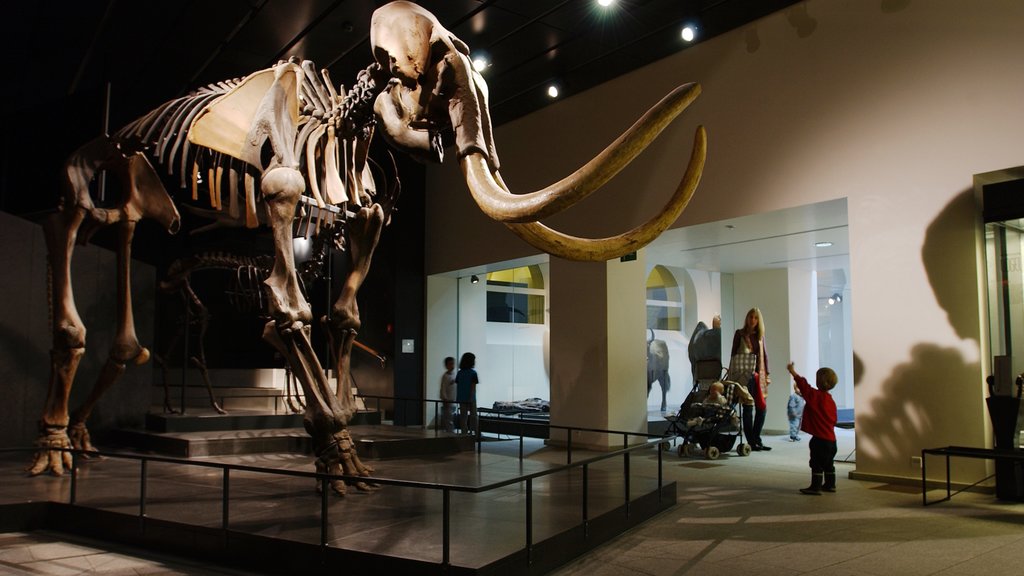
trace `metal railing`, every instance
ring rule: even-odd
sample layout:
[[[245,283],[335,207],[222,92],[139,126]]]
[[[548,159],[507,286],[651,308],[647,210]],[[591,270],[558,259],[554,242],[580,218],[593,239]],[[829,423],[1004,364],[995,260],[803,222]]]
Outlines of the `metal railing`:
[[[533,563],[533,482],[538,479],[579,468],[582,475],[580,490],[580,523],[585,537],[589,537],[590,510],[588,505],[590,468],[592,464],[619,457],[623,459],[624,508],[627,518],[630,513],[630,457],[634,452],[654,447],[657,454],[657,481],[658,503],[663,504],[663,451],[657,447],[665,441],[664,437],[645,434],[559,426],[551,427],[568,431],[567,463],[543,470],[519,475],[502,480],[474,486],[378,477],[359,477],[298,471],[237,464],[198,461],[179,458],[111,452],[88,452],[72,449],[59,449],[71,453],[72,462],[68,503],[77,507],[79,498],[79,460],[86,456],[139,462],[139,481],[137,503],[137,516],[142,523],[147,517],[147,492],[150,463],[164,463],[184,466],[217,469],[221,470],[220,507],[221,511],[220,528],[226,534],[230,531],[231,503],[231,478],[233,472],[241,472],[312,479],[319,483],[332,481],[361,482],[434,491],[440,491],[442,495],[442,565],[447,568],[451,562],[451,496],[453,492],[468,493],[483,493],[520,483],[525,483],[525,529],[523,549],[529,563]],[[624,436],[624,446],[619,449],[602,453],[573,462],[571,437],[574,431],[596,432]],[[322,489],[321,493],[319,543],[320,547],[328,547],[330,489]],[[36,452],[35,448],[0,448],[0,453]],[[645,441],[628,446],[629,436],[646,437]],[[520,458],[522,458],[522,437],[520,437]]]

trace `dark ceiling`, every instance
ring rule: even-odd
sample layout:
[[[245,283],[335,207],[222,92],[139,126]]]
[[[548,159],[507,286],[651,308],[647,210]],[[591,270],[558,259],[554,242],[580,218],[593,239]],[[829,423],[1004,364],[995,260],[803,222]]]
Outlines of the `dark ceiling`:
[[[58,159],[101,131],[109,84],[110,124],[112,130],[163,102],[207,83],[246,75],[292,55],[310,59],[328,69],[335,84],[351,84],[357,71],[372,63],[368,34],[371,13],[380,2],[364,0],[41,0],[5,3],[3,7],[8,78],[3,98],[6,123],[2,210],[17,212],[33,209],[12,196],[12,187],[22,187],[18,170],[49,170],[56,166],[38,162],[38,154],[47,153]],[[702,41],[792,4],[795,0],[618,0],[606,9],[593,0],[419,0],[476,53],[485,52],[494,63],[483,73],[490,89],[492,117],[497,125],[532,112],[550,102],[545,88],[556,81],[563,96],[576,93],[685,48],[679,32],[684,22],[697,22]]]

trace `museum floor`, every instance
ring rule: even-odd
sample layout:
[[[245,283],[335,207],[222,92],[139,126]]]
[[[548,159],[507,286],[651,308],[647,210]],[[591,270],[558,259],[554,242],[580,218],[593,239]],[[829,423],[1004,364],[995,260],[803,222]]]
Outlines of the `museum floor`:
[[[989,494],[963,493],[944,503],[923,508],[918,488],[845,479],[851,464],[838,464],[840,476],[838,493],[804,497],[796,491],[807,483],[806,442],[790,443],[783,437],[769,437],[772,451],[711,461],[665,456],[665,479],[677,481],[678,505],[626,534],[552,573],[558,576],[582,575],[673,574],[839,575],[858,576],[947,574],[996,576],[1019,574],[1024,552],[1024,505],[999,503]],[[56,533],[42,532],[0,534],[0,574],[243,574],[247,573]],[[839,458],[854,458],[852,431],[840,431]],[[491,460],[463,452],[466,469],[479,472]],[[186,509],[195,494],[160,495]],[[490,531],[480,531],[475,545],[483,549],[495,545]],[[544,446],[528,443],[529,457],[544,460]],[[633,467],[654,467],[656,457],[633,458]],[[372,540],[403,535],[376,533],[350,536]],[[0,482],[0,498],[4,498],[13,483]],[[266,456],[271,460],[287,460],[285,456]]]

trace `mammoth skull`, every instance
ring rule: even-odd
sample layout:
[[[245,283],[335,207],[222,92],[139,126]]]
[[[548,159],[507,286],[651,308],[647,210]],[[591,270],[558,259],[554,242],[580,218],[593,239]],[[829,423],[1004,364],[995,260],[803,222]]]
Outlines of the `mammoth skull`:
[[[680,86],[668,94],[603,151],[572,174],[543,189],[523,194],[512,194],[501,179],[488,110],[486,82],[471,64],[468,46],[441,25],[434,15],[414,3],[398,0],[377,9],[372,16],[370,42],[386,86],[375,102],[375,110],[386,139],[394,146],[417,157],[438,162],[443,158],[440,133],[452,128],[460,165],[474,200],[489,217],[499,221],[536,248],[566,259],[598,261],[611,259],[636,250],[652,241],[673,223],[684,210],[700,180],[706,153],[706,134],[702,126],[697,129],[692,154],[685,173],[675,193],[657,216],[633,229],[611,237],[594,239],[565,235],[538,222],[568,208],[600,188],[645,149],[700,93],[699,85],[691,83]]]

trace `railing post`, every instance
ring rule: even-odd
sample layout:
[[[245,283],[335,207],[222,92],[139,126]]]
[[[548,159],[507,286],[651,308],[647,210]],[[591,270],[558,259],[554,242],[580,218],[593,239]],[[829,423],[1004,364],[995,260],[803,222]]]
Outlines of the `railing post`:
[[[528,565],[532,566],[533,562],[532,535],[532,518],[533,514],[532,497],[532,478],[527,478],[526,483],[526,546]]]
[[[323,476],[317,479],[321,484],[321,532],[320,543],[321,547],[327,547],[328,518],[328,499],[331,488],[328,480],[329,476]]]
[[[589,464],[583,464],[582,469],[582,519],[584,535],[585,540],[589,539],[589,483]]]
[[[657,461],[657,477],[658,497],[659,505],[663,500],[663,451],[660,443],[655,445],[658,456]]]
[[[630,452],[624,452],[624,485],[625,507],[626,517],[630,517]]]
[[[519,432],[519,459],[521,464],[524,457],[524,425],[521,420],[519,427],[520,431]]]
[[[947,493],[946,500],[951,500],[951,487],[950,464],[950,454],[947,452],[945,456],[946,474],[946,489]]]
[[[446,573],[450,565],[450,507],[451,497],[449,488],[442,489],[443,501],[442,519],[443,527],[442,531],[443,535],[442,552],[442,567]]]
[[[142,458],[141,462],[140,479],[139,517],[141,522],[144,518],[146,514],[146,491],[148,479],[148,460]]]
[[[567,431],[567,464],[572,464],[572,435],[573,429],[570,427],[566,429]]]
[[[78,472],[77,454],[74,450],[71,453],[72,464],[71,471],[71,481],[69,499],[71,505],[75,505],[77,500],[77,470]]]
[[[226,537],[226,533],[229,528],[229,511],[230,489],[230,469],[226,467],[223,469],[222,488],[222,528],[225,532],[225,539]]]

